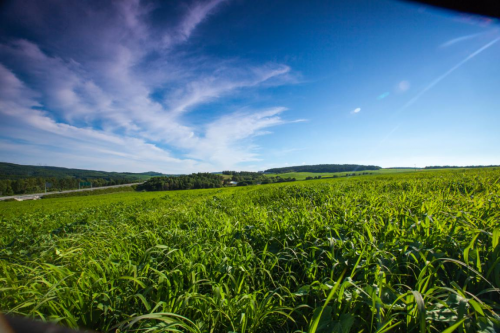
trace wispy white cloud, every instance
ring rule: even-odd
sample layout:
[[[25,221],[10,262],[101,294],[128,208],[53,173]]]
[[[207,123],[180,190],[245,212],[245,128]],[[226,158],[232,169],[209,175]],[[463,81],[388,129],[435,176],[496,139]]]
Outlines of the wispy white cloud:
[[[485,32],[482,32],[471,34],[466,35],[451,39],[440,45],[440,48],[445,48],[453,45],[460,42],[467,40],[473,39],[482,35],[484,35],[490,33],[489,31]]]
[[[0,147],[0,154],[10,157],[12,161],[19,160],[37,156],[39,160],[45,162],[54,161],[53,154],[61,157],[64,166],[71,160],[85,160],[88,165],[94,164],[105,167],[113,165],[126,172],[124,165],[136,164],[136,169],[146,171],[146,166],[152,164],[158,166],[166,163],[173,170],[180,172],[187,169],[191,170],[204,165],[193,160],[173,158],[169,152],[139,138],[121,136],[87,127],[77,127],[64,123],[56,122],[45,112],[31,108],[38,105],[36,101],[36,95],[28,88],[11,72],[0,64],[0,114],[2,121],[0,125],[1,134],[10,138],[10,142],[4,139]],[[140,163],[144,163],[142,167],[137,168]],[[28,149],[21,149],[24,145]]]
[[[189,156],[196,159],[208,161],[215,165],[219,165],[224,168],[228,168],[238,163],[243,162],[256,161],[260,160],[257,154],[258,147],[251,143],[251,139],[256,136],[268,134],[268,128],[287,123],[279,115],[287,109],[280,107],[266,110],[255,112],[238,112],[224,116],[211,123],[207,124],[205,130],[205,135],[196,139],[193,143],[195,144],[191,149]]]
[[[216,74],[207,76],[187,83],[184,87],[177,90],[172,95],[168,96],[168,103],[172,112],[176,114],[184,112],[197,105],[217,98],[241,88],[254,87],[275,77],[280,76],[289,72],[290,68],[284,65],[266,65],[261,67],[248,70],[244,70],[233,68],[218,69]]]
[[[198,25],[218,6],[227,0],[211,0],[209,1],[196,3],[191,7],[186,16],[182,21],[178,29],[180,33],[182,41],[187,40]]]
[[[190,122],[188,115],[199,106],[239,93],[245,89],[255,89],[268,85],[294,83],[289,66],[275,63],[249,64],[243,60],[206,58],[184,53],[179,56],[174,50],[176,45],[188,41],[197,27],[219,8],[227,0],[196,1],[185,7],[184,16],[173,25],[160,28],[151,24],[148,15],[156,9],[138,0],[128,0],[91,7],[77,1],[65,5],[50,1],[43,7],[36,1],[28,2],[24,24],[37,28],[38,36],[32,40],[12,39],[0,44],[0,73],[1,77],[0,102],[1,131],[5,139],[0,144],[0,156],[5,160],[29,162],[31,158],[68,167],[69,160],[95,164],[111,170],[117,166],[122,170],[149,170],[153,168],[166,172],[214,171],[223,168],[237,168],[238,163],[258,160],[258,148],[251,138],[269,133],[269,128],[289,123],[281,117],[284,107],[224,114],[203,124]],[[52,22],[54,26],[66,26],[64,33],[54,34],[46,23],[53,13],[59,13],[60,22]],[[20,7],[14,6],[13,11],[20,11]]]
[[[350,112],[353,114],[356,114],[360,112],[361,112],[361,108],[357,107],[359,108],[357,108]]]
[[[236,167],[239,162],[258,159],[258,149],[252,141],[255,136],[269,133],[266,129],[288,123],[279,115],[285,108],[275,107],[270,109],[224,114],[204,124],[190,122],[188,115],[199,106],[239,93],[244,89],[256,89],[269,84],[281,84],[294,83],[290,68],[286,65],[271,63],[256,65],[247,63],[243,60],[204,58],[184,53],[180,55],[173,51],[176,45],[188,41],[197,27],[227,0],[196,1],[187,6],[183,17],[176,23],[167,27],[155,27],[147,16],[156,9],[137,0],[107,3],[101,7],[87,7],[79,1],[64,5],[49,1],[45,9],[35,1],[27,6],[38,14],[27,13],[25,23],[38,28],[39,36],[33,40],[13,39],[0,45],[0,70],[3,82],[1,93],[9,97],[3,100],[0,106],[4,135],[11,139],[9,146],[4,142],[0,148],[1,157],[7,148],[24,143],[33,147],[43,147],[52,154],[69,157],[82,156],[102,166],[107,156],[114,161],[136,161],[143,160],[146,165],[162,165],[159,171],[207,169],[215,171],[222,167]],[[57,11],[67,30],[61,34],[53,34],[43,21]]]

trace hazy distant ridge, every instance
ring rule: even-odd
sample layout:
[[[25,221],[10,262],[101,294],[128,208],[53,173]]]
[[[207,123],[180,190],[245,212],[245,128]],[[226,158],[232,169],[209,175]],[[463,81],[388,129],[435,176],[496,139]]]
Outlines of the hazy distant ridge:
[[[109,172],[92,170],[76,169],[48,166],[39,166],[21,165],[10,163],[0,162],[0,179],[9,179],[13,180],[17,179],[36,178],[82,178],[80,179],[101,178],[111,179],[120,178],[124,178],[132,180],[144,180],[148,179],[152,176],[163,176],[164,174],[156,172],[133,173],[125,172]]]
[[[461,166],[452,166],[447,165],[443,166],[426,166],[425,169],[439,169],[458,168],[484,168],[495,167],[499,167],[500,165],[479,165]]]

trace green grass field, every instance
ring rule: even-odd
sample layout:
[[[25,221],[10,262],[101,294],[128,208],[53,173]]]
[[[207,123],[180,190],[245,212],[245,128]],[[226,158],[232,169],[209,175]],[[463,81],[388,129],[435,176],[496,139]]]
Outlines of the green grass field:
[[[0,202],[0,311],[54,321],[72,327],[83,327],[102,332],[146,331],[229,332],[497,332],[500,325],[500,170],[477,169],[413,172],[230,188],[145,193],[129,192],[82,197],[58,198],[27,202]]]
[[[357,175],[364,173],[368,173],[371,175],[389,174],[400,173],[408,173],[415,172],[415,169],[380,169],[378,170],[372,170],[349,172],[345,172],[323,173],[301,172],[295,172],[276,174],[266,174],[266,176],[273,177],[279,176],[285,178],[291,177],[297,180],[304,180],[308,177],[314,177],[318,176],[327,177],[331,177],[335,175],[339,177],[343,177],[347,174],[355,173]],[[418,170],[418,172],[427,172],[427,170]]]
[[[74,212],[86,209],[115,204],[130,204],[143,202],[172,196],[180,199],[185,197],[189,200],[194,197],[199,196],[203,196],[211,194],[219,193],[224,189],[207,189],[205,190],[195,190],[162,192],[135,192],[127,191],[108,194],[101,194],[85,196],[71,196],[59,198],[52,198],[48,197],[40,200],[31,200],[19,202],[15,201],[4,202],[0,201],[0,217],[14,217],[29,214],[48,214],[63,211],[70,211]]]

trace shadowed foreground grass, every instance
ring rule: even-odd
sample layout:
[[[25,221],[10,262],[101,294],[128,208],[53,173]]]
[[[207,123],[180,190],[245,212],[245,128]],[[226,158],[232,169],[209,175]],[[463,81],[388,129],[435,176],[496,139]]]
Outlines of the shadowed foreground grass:
[[[164,192],[149,194],[148,200],[134,200],[133,193],[120,194],[127,200],[116,201],[112,195],[102,196],[101,203],[85,209],[49,210],[17,216],[3,216],[0,221],[0,311],[54,321],[72,327],[83,327],[101,331],[128,331],[247,332],[491,332],[499,331],[500,267],[500,172],[491,170],[463,170],[352,178],[347,181],[330,180],[203,191]]]

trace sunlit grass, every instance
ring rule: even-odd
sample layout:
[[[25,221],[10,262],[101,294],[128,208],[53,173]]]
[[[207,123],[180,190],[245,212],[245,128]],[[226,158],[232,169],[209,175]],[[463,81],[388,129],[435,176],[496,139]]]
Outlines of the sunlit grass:
[[[493,332],[499,329],[500,269],[500,170],[452,170],[381,176],[359,177],[223,189],[146,193],[122,193],[96,197],[50,199],[41,211],[18,216],[4,215],[0,221],[0,309],[5,312],[56,321],[72,327],[85,327],[100,331],[126,330],[208,332]]]
[[[308,177],[315,177],[319,176],[326,177],[333,177],[331,176],[343,177],[347,175],[349,176],[354,173],[357,176],[361,175],[364,173],[371,175],[391,174],[398,173],[409,173],[416,172],[415,169],[380,169],[378,170],[366,170],[362,171],[342,172],[312,173],[314,172],[293,172],[277,174],[266,174],[266,176],[273,177],[279,176],[283,178],[293,177],[297,180],[304,180]],[[429,170],[417,169],[417,172],[426,172]]]

